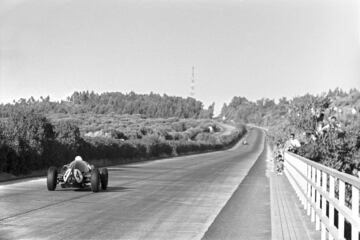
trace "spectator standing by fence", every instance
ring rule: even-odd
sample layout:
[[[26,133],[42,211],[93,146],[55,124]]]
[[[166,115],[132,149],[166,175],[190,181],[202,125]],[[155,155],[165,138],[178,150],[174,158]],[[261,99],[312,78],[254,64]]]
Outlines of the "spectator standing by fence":
[[[317,135],[321,135],[323,134],[324,122],[324,114],[322,111],[316,118],[316,133]]]
[[[323,130],[321,131],[328,130],[334,130],[340,132],[342,132],[341,125],[337,120],[338,119],[334,116],[330,117],[329,123],[321,129]]]
[[[285,150],[292,152],[297,153],[298,149],[299,147],[300,149],[301,145],[298,139],[295,138],[295,134],[293,133],[290,134],[290,138],[287,142],[286,145]]]

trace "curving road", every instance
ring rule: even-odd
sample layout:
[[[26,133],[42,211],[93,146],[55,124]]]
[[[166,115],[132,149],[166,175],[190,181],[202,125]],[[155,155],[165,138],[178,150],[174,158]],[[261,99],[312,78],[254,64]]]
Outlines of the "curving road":
[[[245,178],[254,164],[258,160],[264,149],[264,134],[261,130],[252,129],[247,137],[248,145],[239,144],[230,150],[133,164],[110,167],[109,191],[96,193],[67,189],[59,189],[53,192],[46,191],[46,183],[44,178],[33,180],[0,185],[0,239],[202,239],[230,238],[235,235],[227,235],[222,238],[217,229],[223,229],[221,218],[231,219],[231,211],[227,214],[228,209],[237,209],[241,212],[241,202],[235,199],[241,199],[239,191],[246,191]],[[235,219],[233,228],[242,223]],[[243,198],[243,202],[252,200]],[[247,210],[249,214],[249,205],[246,205]],[[269,206],[261,206],[263,210]]]

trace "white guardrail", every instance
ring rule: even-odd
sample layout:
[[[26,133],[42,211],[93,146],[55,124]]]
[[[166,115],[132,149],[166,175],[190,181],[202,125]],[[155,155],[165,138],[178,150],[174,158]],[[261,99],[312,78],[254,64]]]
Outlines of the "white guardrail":
[[[315,223],[316,230],[321,230],[321,239],[347,239],[359,240],[360,221],[359,214],[359,198],[360,180],[352,175],[346,174],[294,154],[289,152],[285,152],[284,157],[284,169],[286,175],[304,207],[307,212],[307,215],[311,216],[311,221]]]

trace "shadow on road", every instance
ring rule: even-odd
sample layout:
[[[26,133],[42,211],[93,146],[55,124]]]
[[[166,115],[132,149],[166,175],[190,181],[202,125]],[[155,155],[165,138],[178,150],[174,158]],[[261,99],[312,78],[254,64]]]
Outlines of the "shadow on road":
[[[123,165],[125,166],[117,167],[109,167],[107,168],[109,172],[116,171],[125,171],[126,169],[139,168],[141,167],[139,166],[129,166]]]
[[[130,190],[131,190],[131,188],[121,187],[113,187],[109,186],[106,190],[101,190],[98,192],[124,192]],[[57,190],[57,191],[61,191],[65,192],[69,191],[80,192],[92,192],[91,188],[89,187],[85,187],[87,188],[66,188]]]
[[[109,186],[105,192],[123,192],[131,190],[131,188],[121,187],[111,187]]]
[[[110,172],[123,171],[124,171],[123,167],[121,168],[108,168],[109,173]]]

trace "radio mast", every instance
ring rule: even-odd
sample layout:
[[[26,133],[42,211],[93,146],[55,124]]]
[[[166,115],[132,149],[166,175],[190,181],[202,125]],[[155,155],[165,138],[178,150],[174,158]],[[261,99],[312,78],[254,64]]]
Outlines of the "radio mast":
[[[196,67],[192,66],[192,75],[190,87],[190,97],[194,98],[195,94],[195,68]]]

